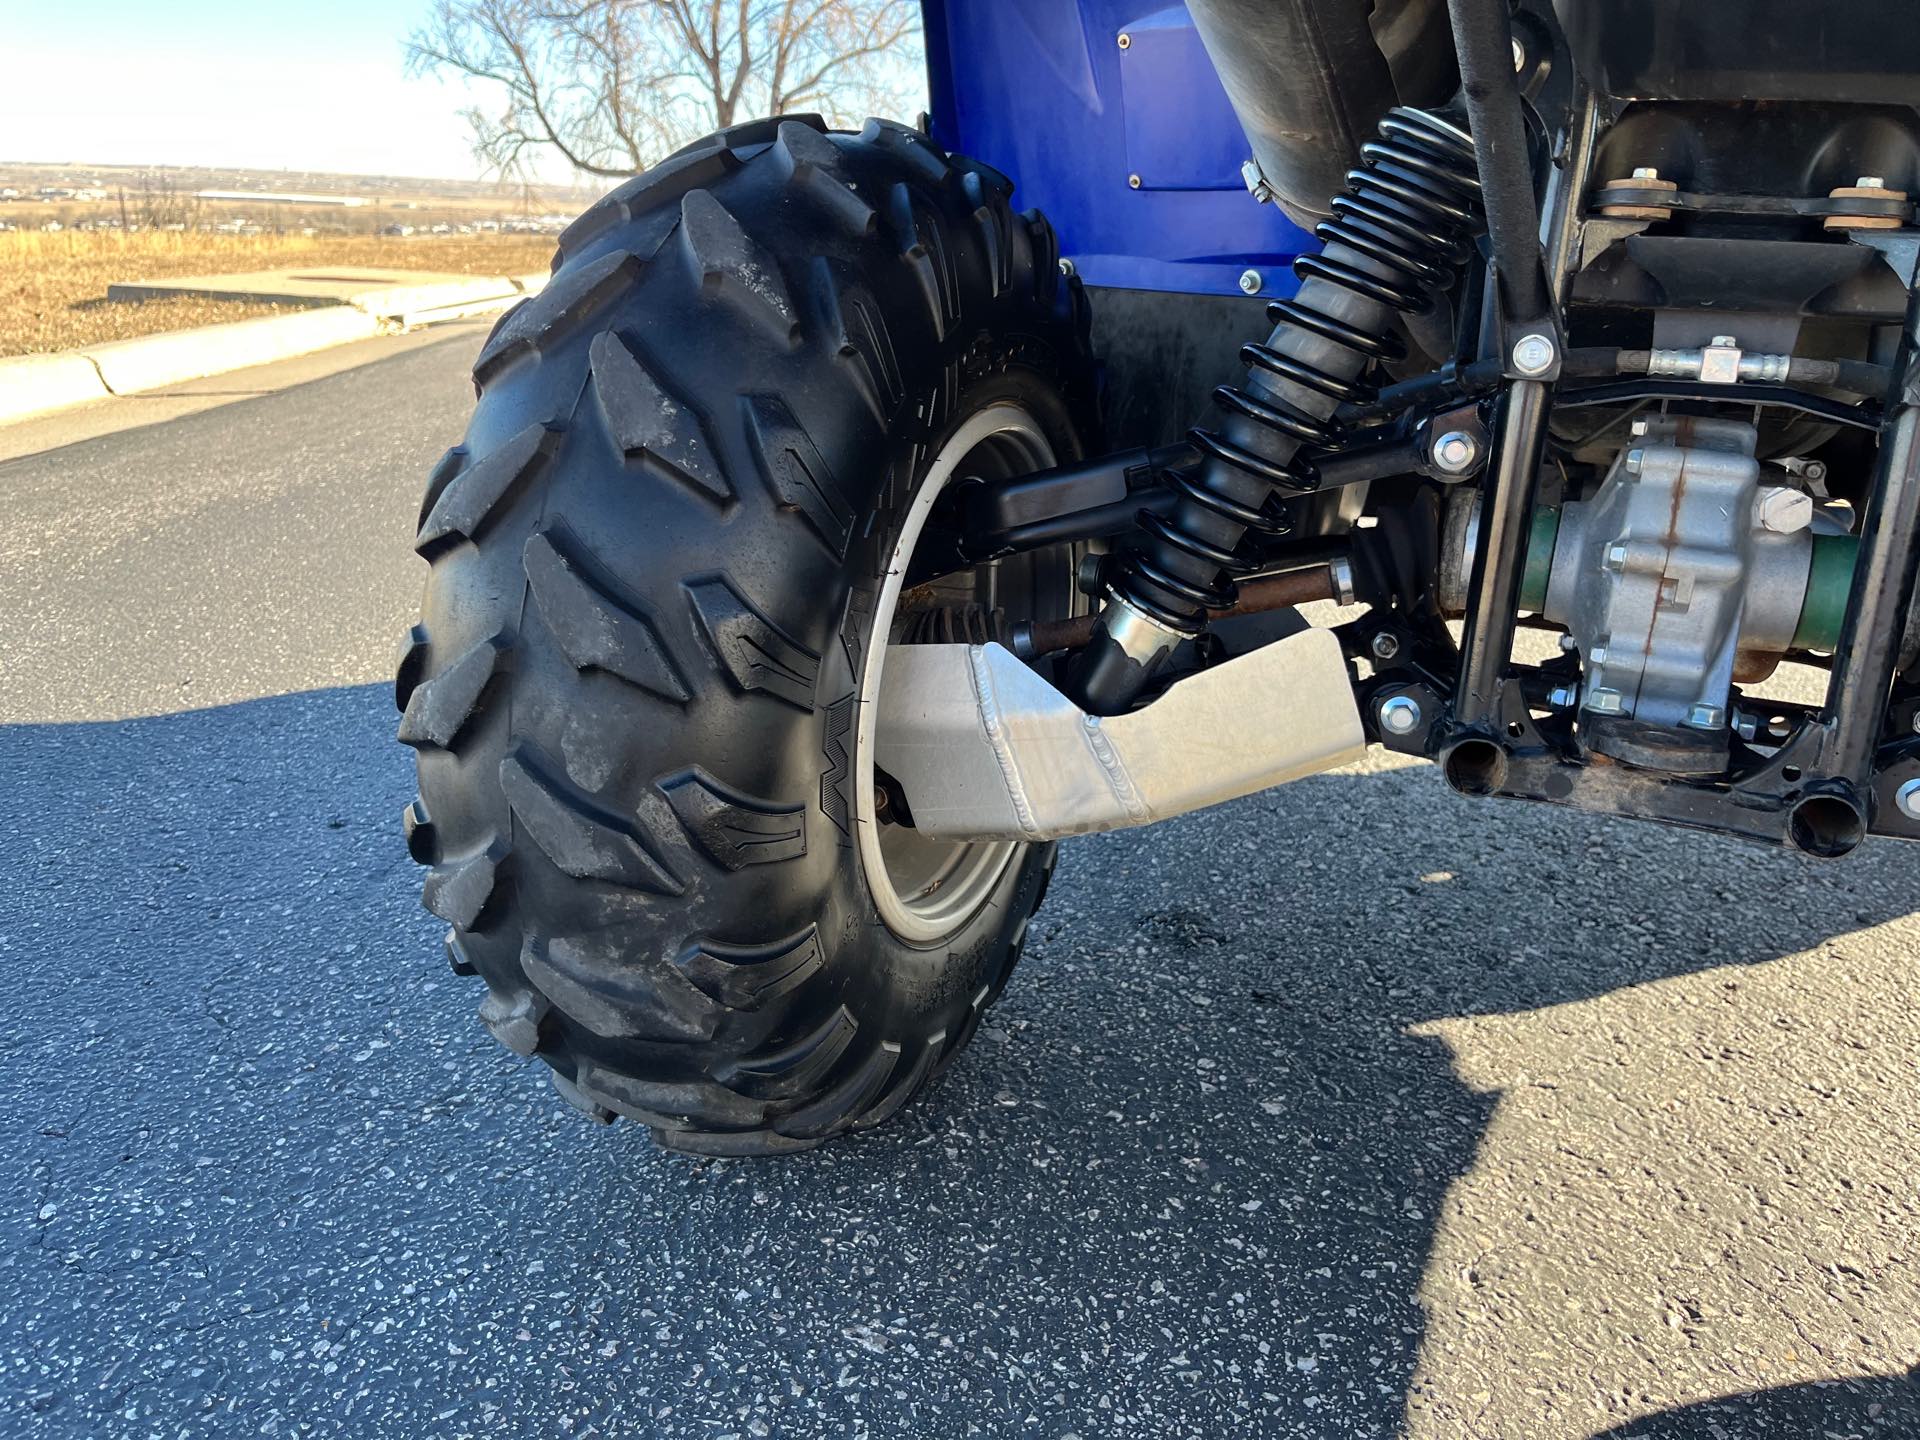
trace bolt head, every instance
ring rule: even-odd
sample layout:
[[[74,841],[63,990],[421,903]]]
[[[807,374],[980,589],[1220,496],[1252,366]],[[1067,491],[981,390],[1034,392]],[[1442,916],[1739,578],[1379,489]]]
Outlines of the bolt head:
[[[1421,722],[1422,714],[1419,704],[1411,697],[1406,695],[1395,695],[1383,702],[1378,713],[1380,727],[1389,734],[1406,735],[1417,729]]]
[[[1643,450],[1635,448],[1628,451],[1623,460],[1623,468],[1627,474],[1637,476],[1643,467],[1645,458]]]
[[[1630,428],[1631,435],[1636,438],[1643,438],[1649,433],[1650,427],[1648,422],[1642,418],[1632,422]]]
[[[1389,632],[1382,631],[1372,637],[1370,648],[1373,655],[1382,660],[1391,660],[1397,656],[1401,648],[1399,639]]]
[[[1883,189],[1887,187],[1884,177],[1876,175],[1859,176],[1855,182],[1855,188],[1866,189]]]
[[[1622,694],[1617,690],[1600,686],[1590,691],[1586,701],[1586,708],[1598,713],[1609,714],[1621,713],[1624,707]]]
[[[1511,358],[1514,369],[1525,376],[1543,375],[1551,370],[1556,361],[1557,353],[1553,338],[1543,334],[1530,334],[1521,337],[1514,345]]]
[[[1562,653],[1569,654],[1574,653],[1578,648],[1578,642],[1572,634],[1566,633],[1559,636],[1558,645]]]
[[[1635,167],[1631,173],[1631,178],[1637,180],[1657,180],[1661,177],[1658,169],[1653,167]]]
[[[1627,545],[1623,543],[1615,543],[1608,547],[1604,556],[1604,566],[1610,570],[1619,570],[1624,569],[1627,563],[1629,553]]]
[[[1903,815],[1910,819],[1920,820],[1920,778],[1904,782],[1896,792],[1896,802]]]
[[[1807,528],[1811,523],[1814,508],[1811,496],[1799,490],[1788,487],[1769,487],[1759,492],[1756,502],[1756,518],[1761,528],[1776,534],[1793,534]]]
[[[1438,437],[1433,446],[1433,460],[1438,468],[1450,474],[1463,474],[1470,470],[1479,458],[1479,443],[1472,434],[1462,431],[1449,431]]]
[[[1142,188],[1142,178],[1136,173],[1131,173],[1128,177],[1129,188],[1137,190]]]
[[[1239,276],[1239,287],[1245,294],[1252,295],[1258,294],[1261,290],[1263,285],[1263,278],[1260,272],[1254,269],[1248,269]]]
[[[1125,32],[1121,32],[1117,38],[1117,42],[1118,48],[1124,51],[1130,48],[1132,42],[1129,34]]]
[[[1717,705],[1702,702],[1694,704],[1690,709],[1685,724],[1690,728],[1708,730],[1721,728],[1725,720],[1725,710]]]
[[[1818,460],[1808,460],[1802,468],[1802,472],[1809,481],[1817,483],[1825,480],[1828,472],[1826,463]]]
[[[1571,685],[1562,685],[1553,689],[1547,697],[1549,706],[1555,709],[1568,709],[1573,707],[1577,698],[1577,689]]]
[[[1736,337],[1729,335],[1715,335],[1710,342],[1713,347],[1736,347],[1738,343]]]

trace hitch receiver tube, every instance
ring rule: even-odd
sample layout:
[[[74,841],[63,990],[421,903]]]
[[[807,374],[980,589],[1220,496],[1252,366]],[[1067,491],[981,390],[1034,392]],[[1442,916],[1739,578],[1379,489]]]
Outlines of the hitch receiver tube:
[[[1341,645],[1328,630],[1306,630],[1181,680],[1144,709],[1111,717],[1090,716],[1000,645],[895,645],[885,659],[874,762],[899,783],[919,832],[944,838],[1037,841],[1148,824],[1356,761],[1365,753],[1366,739]]]

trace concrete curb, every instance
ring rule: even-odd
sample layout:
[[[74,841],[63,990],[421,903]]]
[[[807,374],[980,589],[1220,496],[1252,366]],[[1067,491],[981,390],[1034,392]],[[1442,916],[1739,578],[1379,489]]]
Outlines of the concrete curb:
[[[406,292],[408,307],[402,314],[376,315],[351,304],[336,304],[284,314],[158,334],[51,354],[0,358],[0,425],[116,395],[126,395],[280,360],[421,325],[504,309],[545,287],[546,273],[505,277],[478,277],[471,286],[421,286]]]
[[[377,318],[345,305],[226,323],[102,344],[78,351],[96,366],[108,392],[124,395],[282,359],[388,332],[390,328]]]
[[[108,397],[109,392],[96,366],[80,352],[62,352],[0,359],[0,423]]]

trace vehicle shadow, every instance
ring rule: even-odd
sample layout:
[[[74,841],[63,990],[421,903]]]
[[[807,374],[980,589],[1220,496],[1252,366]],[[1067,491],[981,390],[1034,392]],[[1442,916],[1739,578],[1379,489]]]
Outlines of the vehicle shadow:
[[[1801,1440],[1815,1436],[1876,1437],[1910,1437],[1920,1433],[1920,1370],[1903,1375],[1876,1379],[1823,1382],[1727,1397],[1661,1413],[1608,1431],[1594,1440],[1732,1440]]]
[[[13,1002],[0,1024],[0,1118],[18,1163],[0,1175],[0,1300],[31,1385],[0,1406],[41,1433],[110,1434],[189,1416],[250,1434],[266,1422],[445,1434],[505,1417],[565,1417],[572,1434],[938,1436],[1590,1434],[1612,1423],[1541,1422],[1525,1393],[1472,1394],[1432,1332],[1426,1293],[1450,1192],[1475,1169],[1502,1094],[1466,1080],[1441,1025],[1576,1004],[1722,967],[1759,967],[1903,917],[1912,905],[1908,854],[1879,844],[1841,865],[1535,808],[1459,803],[1424,768],[1326,776],[1161,827],[1070,844],[1014,985],[948,1079],[885,1128],[805,1154],[766,1162],[695,1161],[656,1151],[636,1126],[593,1130],[472,1021],[478,985],[446,971],[397,828],[413,784],[384,686],[356,686],[125,722],[1,727],[0,956]],[[1910,1381],[1871,1380],[1713,1401],[1607,1431],[1615,1437],[1880,1433],[1911,1399]],[[1485,1349],[1524,1348],[1531,1338],[1489,1301]],[[1858,1353],[1818,1359],[1834,1375],[1896,1366]],[[1560,1283],[1585,1299],[1578,1255]]]

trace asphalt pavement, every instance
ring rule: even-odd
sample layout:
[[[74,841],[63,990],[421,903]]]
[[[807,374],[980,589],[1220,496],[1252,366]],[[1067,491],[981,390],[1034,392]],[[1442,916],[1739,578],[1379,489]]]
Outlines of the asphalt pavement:
[[[592,1127],[477,1024],[478,983],[448,972],[398,832],[412,760],[394,741],[389,665],[424,573],[408,546],[426,467],[461,432],[476,336],[466,329],[362,367],[0,464],[0,969],[12,998],[0,1016],[0,1435],[57,1436],[1048,1437],[1843,1437],[1920,1436],[1920,997],[1913,970],[1920,854],[1880,841],[1833,865],[1658,829],[1450,797],[1432,768],[1383,759],[1152,829],[1071,843],[1010,992],[949,1078],[884,1129],[793,1158],[707,1162],[658,1152],[637,1126]]]

